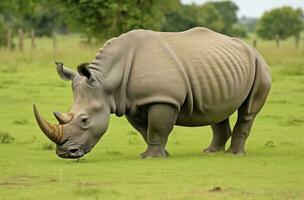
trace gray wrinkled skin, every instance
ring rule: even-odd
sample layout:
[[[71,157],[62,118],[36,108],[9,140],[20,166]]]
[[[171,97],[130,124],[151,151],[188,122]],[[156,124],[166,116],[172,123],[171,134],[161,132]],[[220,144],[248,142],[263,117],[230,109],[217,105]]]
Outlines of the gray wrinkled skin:
[[[62,157],[78,158],[89,152],[98,141],[102,135],[106,130],[108,126],[110,111],[109,100],[103,91],[100,82],[93,76],[89,75],[88,77],[77,74],[73,72],[72,76],[65,71],[58,68],[58,72],[61,78],[65,80],[72,80],[73,98],[73,104],[70,112],[73,116],[73,120],[67,124],[63,124],[63,133],[62,144],[57,146],[57,154]],[[86,68],[82,70],[86,70],[87,65],[81,65],[78,69]]]
[[[110,115],[111,113],[121,116],[125,115],[130,123],[143,137],[147,144],[147,150],[141,154],[141,157],[165,157],[169,155],[165,148],[170,133],[174,125],[189,126],[200,126],[211,125],[213,136],[210,146],[203,151],[207,153],[224,150],[226,142],[232,136],[231,143],[228,152],[235,154],[245,154],[244,146],[255,117],[263,106],[271,87],[271,77],[268,66],[257,51],[240,40],[219,34],[205,28],[195,28],[188,31],[177,33],[166,33],[141,30],[132,31],[110,40],[99,51],[92,62],[78,66],[78,74],[57,62],[57,71],[62,80],[72,80],[73,100],[72,110],[68,113],[74,117],[68,123],[62,124],[63,136],[57,145],[57,154],[64,158],[78,158],[90,151],[107,129]],[[238,119],[232,131],[229,124],[229,117],[238,110]]]

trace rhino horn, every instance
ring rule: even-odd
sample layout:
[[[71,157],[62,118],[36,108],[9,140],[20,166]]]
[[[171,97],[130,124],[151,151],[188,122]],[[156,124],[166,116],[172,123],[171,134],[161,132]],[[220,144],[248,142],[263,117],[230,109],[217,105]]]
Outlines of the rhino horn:
[[[34,114],[37,122],[40,128],[48,138],[52,141],[57,144],[59,144],[63,136],[63,132],[62,127],[61,125],[53,125],[48,122],[41,117],[34,103],[33,108]]]
[[[65,113],[55,112],[53,113],[57,120],[58,120],[59,124],[65,124],[69,123],[72,119],[73,118],[72,114],[68,113]]]

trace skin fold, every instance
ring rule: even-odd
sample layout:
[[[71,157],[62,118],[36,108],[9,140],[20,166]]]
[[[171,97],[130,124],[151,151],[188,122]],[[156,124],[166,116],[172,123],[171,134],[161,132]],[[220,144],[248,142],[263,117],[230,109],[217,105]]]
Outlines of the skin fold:
[[[142,158],[155,157],[166,157],[170,154],[165,150],[169,135],[175,125],[194,127],[210,125],[213,133],[211,144],[203,151],[207,153],[225,150],[225,145],[228,139],[232,136],[230,146],[227,151],[236,154],[245,154],[244,146],[255,118],[263,106],[271,87],[271,77],[268,65],[256,50],[240,40],[217,33],[205,28],[195,28],[184,32],[174,33],[167,33],[144,30],[134,30],[106,42],[96,55],[95,59],[90,62],[79,65],[76,72],[56,62],[58,75],[64,80],[72,81],[73,101],[71,109],[68,113],[54,113],[60,125],[46,125],[36,109],[35,115],[38,123],[44,133],[57,144],[57,154],[64,158],[79,158],[89,152],[99,140],[107,129],[110,115],[125,116],[133,127],[141,134],[147,145],[146,151],[140,154]],[[229,124],[229,118],[236,110],[238,114],[238,119],[232,131]],[[58,140],[56,129],[61,130],[57,127],[62,128],[63,136]],[[49,132],[55,130],[53,134]]]

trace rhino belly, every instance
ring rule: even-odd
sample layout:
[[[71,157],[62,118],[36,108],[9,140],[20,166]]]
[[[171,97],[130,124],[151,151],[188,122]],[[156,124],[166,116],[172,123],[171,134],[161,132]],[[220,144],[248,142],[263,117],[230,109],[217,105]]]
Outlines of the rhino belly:
[[[236,101],[234,104],[226,105],[227,106],[213,104],[213,106],[208,109],[204,111],[195,111],[190,114],[182,108],[178,116],[177,120],[176,125],[183,126],[191,126],[189,127],[196,126],[204,126],[214,124],[222,121],[226,119],[230,116],[239,108],[242,103],[242,100],[238,100],[240,101]]]

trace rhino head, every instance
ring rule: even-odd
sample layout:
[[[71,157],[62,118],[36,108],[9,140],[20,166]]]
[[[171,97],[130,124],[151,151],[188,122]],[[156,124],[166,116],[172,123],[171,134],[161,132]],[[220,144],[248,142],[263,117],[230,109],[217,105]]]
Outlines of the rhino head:
[[[105,132],[107,130],[110,114],[109,97],[101,86],[101,82],[88,66],[88,64],[83,64],[78,66],[78,73],[66,67],[64,67],[62,63],[56,62],[57,67],[57,71],[61,79],[68,81],[68,80],[72,81],[73,99],[73,103],[70,111],[66,113],[53,112],[59,123],[54,125],[43,119],[39,113],[35,105],[33,105],[34,115],[39,126],[46,136],[57,145],[56,150],[57,155],[63,158],[79,158],[83,156],[91,150]]]

